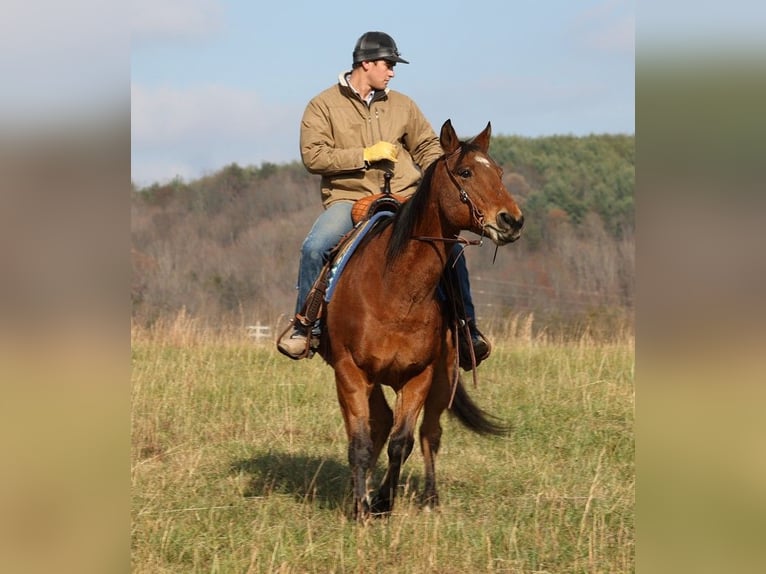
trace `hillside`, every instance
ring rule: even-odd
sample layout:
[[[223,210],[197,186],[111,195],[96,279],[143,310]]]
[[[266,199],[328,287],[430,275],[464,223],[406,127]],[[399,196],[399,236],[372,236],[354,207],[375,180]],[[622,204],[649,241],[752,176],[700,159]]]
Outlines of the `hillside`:
[[[631,324],[634,293],[634,207],[635,141],[632,135],[593,135],[585,137],[557,136],[539,138],[493,137],[490,153],[505,168],[505,184],[525,211],[526,229],[520,242],[500,249],[493,265],[494,247],[488,243],[467,250],[475,303],[482,324],[498,328],[508,321],[533,314],[535,329],[579,335],[586,325],[603,333]],[[234,164],[199,180],[133,188],[131,201],[133,281],[131,291],[133,320],[144,325],[183,310],[209,324],[274,324],[280,316],[293,311],[299,251],[302,240],[321,209],[317,177],[308,174],[299,162],[242,167]]]

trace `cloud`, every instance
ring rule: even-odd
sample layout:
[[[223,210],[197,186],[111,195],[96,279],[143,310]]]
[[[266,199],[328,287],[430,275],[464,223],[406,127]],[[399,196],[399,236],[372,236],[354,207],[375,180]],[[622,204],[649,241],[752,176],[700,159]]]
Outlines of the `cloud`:
[[[157,40],[198,39],[207,37],[216,33],[223,27],[223,8],[219,0],[132,0],[132,28],[134,40],[146,41]]]
[[[125,87],[125,64],[129,58],[130,33],[122,11],[112,8],[112,4],[93,0],[72,0],[65,3],[52,3],[41,9],[39,3],[10,0],[3,4],[3,17],[0,26],[0,67],[4,80],[0,95],[0,122],[13,124],[30,123],[37,124],[56,121],[66,116],[88,113],[96,107],[120,106]]]
[[[631,99],[620,92],[628,89],[623,83],[611,81],[607,77],[528,74],[524,75],[498,74],[477,79],[474,86],[458,88],[440,99],[438,104],[448,110],[456,126],[465,126],[469,131],[471,125],[483,127],[482,123],[491,120],[494,135],[522,134],[526,136],[539,136],[557,134],[586,135],[592,133],[632,133],[634,129]],[[461,106],[459,102],[474,97],[472,93],[481,95],[482,106]],[[433,111],[434,104],[428,110]]]
[[[572,29],[578,43],[586,47],[609,53],[635,54],[635,15],[632,1],[622,0],[606,0],[581,12],[573,24]]]
[[[299,122],[303,109],[265,101],[256,91],[220,85],[204,85],[187,88],[167,87],[151,87],[135,84],[131,88],[131,124],[132,176],[135,181],[143,185],[150,181],[171,179],[178,175],[187,178],[198,177],[233,162],[245,165],[258,164],[265,161],[280,163],[297,159]]]
[[[635,18],[632,14],[611,21],[602,28],[593,31],[587,38],[588,43],[595,48],[608,52],[629,53],[635,53]]]
[[[253,134],[273,131],[282,125],[290,111],[277,104],[266,104],[256,91],[220,85],[205,85],[188,88],[166,87],[148,87],[134,84],[131,89],[132,136],[137,143],[144,145],[164,144],[187,138],[204,137],[217,139],[222,138],[241,140],[251,138]]]

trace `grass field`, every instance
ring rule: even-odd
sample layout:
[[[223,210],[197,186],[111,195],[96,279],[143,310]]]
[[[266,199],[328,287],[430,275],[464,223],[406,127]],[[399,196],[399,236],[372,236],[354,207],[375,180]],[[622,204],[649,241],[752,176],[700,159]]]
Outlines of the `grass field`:
[[[479,385],[473,389],[470,376],[464,377],[470,394],[480,406],[512,424],[510,436],[486,438],[471,434],[450,417],[443,417],[444,435],[436,469],[442,507],[431,513],[417,505],[423,479],[422,458],[417,448],[404,467],[399,497],[392,516],[360,526],[350,519],[350,474],[346,461],[346,439],[335,394],[332,372],[319,358],[294,363],[275,352],[272,345],[256,346],[243,335],[209,335],[186,323],[152,331],[134,329],[132,339],[132,570],[139,573],[254,572],[418,572],[459,573],[486,572],[617,573],[634,571],[634,401],[632,340],[601,345],[588,340],[558,345],[522,337],[494,336],[494,355],[479,369]]]

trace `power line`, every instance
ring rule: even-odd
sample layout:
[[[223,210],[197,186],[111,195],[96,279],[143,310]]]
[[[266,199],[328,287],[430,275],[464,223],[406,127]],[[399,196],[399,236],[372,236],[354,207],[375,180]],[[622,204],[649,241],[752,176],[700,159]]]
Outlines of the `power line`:
[[[518,297],[520,291],[529,295],[542,293],[561,302],[583,303],[582,298],[597,299],[606,302],[632,304],[634,296],[628,295],[623,296],[613,293],[605,293],[597,291],[589,291],[582,289],[569,289],[562,287],[552,287],[530,283],[523,283],[516,281],[510,281],[479,276],[470,278],[472,284],[484,282],[510,286],[514,291],[502,291],[471,288],[471,292],[475,294],[499,297],[506,299]]]

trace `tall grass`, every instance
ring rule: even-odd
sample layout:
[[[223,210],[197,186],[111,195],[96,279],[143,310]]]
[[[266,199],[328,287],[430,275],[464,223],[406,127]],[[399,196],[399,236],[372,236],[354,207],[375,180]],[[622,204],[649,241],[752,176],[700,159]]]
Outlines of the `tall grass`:
[[[473,398],[483,407],[511,423],[513,431],[504,439],[473,436],[448,416],[436,471],[442,507],[429,513],[417,505],[423,481],[422,457],[416,449],[405,466],[395,510],[390,517],[359,526],[349,518],[350,473],[346,461],[346,438],[336,400],[332,372],[319,358],[294,363],[275,352],[272,345],[256,346],[241,333],[210,333],[182,315],[176,321],[133,332],[132,481],[132,566],[134,572],[399,572],[630,572],[634,570],[633,347],[631,339],[603,345],[589,340],[558,344],[523,336],[524,329],[495,335],[493,356],[479,368],[479,387],[471,389],[470,376],[465,378]]]

